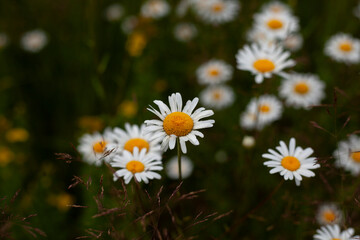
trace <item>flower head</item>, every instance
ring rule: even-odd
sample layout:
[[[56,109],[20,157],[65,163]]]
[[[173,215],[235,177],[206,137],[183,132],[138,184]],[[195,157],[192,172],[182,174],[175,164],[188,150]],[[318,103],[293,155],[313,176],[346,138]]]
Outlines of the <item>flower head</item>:
[[[336,224],[334,225],[329,225],[323,226],[319,229],[317,230],[315,235],[313,236],[314,238],[314,240],[354,240],[359,239],[359,236],[353,236],[354,232],[354,230],[353,228],[349,228],[341,232],[340,226]]]
[[[187,42],[193,39],[197,34],[197,29],[193,24],[189,23],[180,23],[176,25],[174,31],[174,35],[177,40],[183,42]]]
[[[113,22],[118,20],[122,17],[124,13],[124,9],[123,8],[120,4],[116,3],[109,6],[105,9],[105,15],[106,19],[110,22]]]
[[[316,218],[317,222],[321,225],[336,224],[340,224],[342,220],[343,216],[342,212],[341,211],[335,204],[331,203],[327,203],[320,205],[317,211]]]
[[[325,49],[325,54],[332,58],[333,60],[350,64],[359,63],[360,61],[360,40],[356,39],[351,36],[347,34],[341,33],[340,33],[333,36],[326,42]]]
[[[127,185],[134,176],[138,182],[145,181],[143,182],[148,183],[150,179],[161,179],[161,175],[154,171],[159,171],[163,169],[160,155],[152,153],[148,154],[146,153],[146,149],[144,148],[139,152],[139,148],[135,147],[132,152],[124,150],[122,155],[116,155],[110,163],[112,167],[117,168],[122,168],[116,171],[113,176],[115,182],[118,178],[123,177]]]
[[[38,52],[43,49],[43,47],[47,44],[48,40],[46,33],[42,30],[38,29],[30,31],[29,31],[23,34],[23,35],[20,42],[23,49],[29,52],[35,53]]]
[[[296,186],[299,186],[301,182],[303,176],[308,177],[312,177],[316,175],[309,169],[315,169],[320,167],[320,165],[316,163],[316,159],[309,156],[313,153],[313,149],[309,148],[303,149],[300,147],[296,147],[295,139],[291,138],[288,148],[283,141],[280,141],[280,146],[276,147],[277,152],[271,149],[268,150],[269,153],[262,154],[262,157],[271,160],[264,162],[265,166],[271,167],[270,174],[278,173],[279,172],[282,177],[283,175],[285,180],[291,180],[295,179]]]
[[[336,160],[335,164],[337,167],[341,167],[348,171],[349,171],[353,174],[352,175],[356,176],[360,174],[360,137],[355,135],[351,135],[347,140],[341,141],[340,141],[338,145],[338,149],[334,152],[333,156],[334,156]]]
[[[195,1],[195,9],[197,14],[204,22],[212,24],[219,24],[229,22],[235,19],[240,9],[240,5],[238,1],[232,0],[197,0],[199,1]]]
[[[243,49],[239,50],[236,56],[237,64],[237,68],[241,70],[245,70],[249,71],[253,74],[256,75],[255,80],[256,83],[262,83],[264,78],[268,78],[272,77],[272,74],[277,74],[281,76],[285,76],[285,74],[282,70],[288,67],[292,67],[296,64],[293,60],[289,60],[290,53],[286,51],[283,51],[282,47],[273,44],[269,46],[263,45],[253,44],[250,46],[246,45]]]
[[[229,87],[225,85],[213,85],[215,86],[210,86],[205,89],[201,92],[199,97],[201,102],[204,106],[209,107],[220,110],[225,108],[234,103],[235,97],[234,91]]]
[[[161,146],[165,152],[168,148],[174,149],[177,137],[179,139],[181,147],[183,153],[186,153],[186,141],[190,141],[193,145],[199,145],[199,141],[197,140],[197,136],[201,137],[205,136],[198,130],[200,129],[212,127],[215,121],[213,120],[200,120],[213,115],[215,113],[211,110],[205,110],[205,108],[198,108],[195,112],[194,110],[199,100],[198,97],[187,101],[184,108],[182,106],[182,98],[179,92],[168,97],[170,108],[161,101],[155,99],[154,103],[160,108],[160,112],[156,110],[152,107],[147,109],[159,117],[161,120],[146,120],[145,123],[147,126],[144,131],[151,135],[151,140],[157,140],[162,141]]]
[[[141,15],[148,18],[159,19],[165,16],[169,13],[170,9],[170,7],[166,0],[148,0],[143,4],[141,8]]]
[[[212,85],[222,83],[227,81],[231,79],[232,78],[233,70],[232,66],[221,60],[213,59],[211,60],[206,62],[201,65],[200,66],[196,71],[197,79],[198,77],[198,82],[201,84],[207,84]]]

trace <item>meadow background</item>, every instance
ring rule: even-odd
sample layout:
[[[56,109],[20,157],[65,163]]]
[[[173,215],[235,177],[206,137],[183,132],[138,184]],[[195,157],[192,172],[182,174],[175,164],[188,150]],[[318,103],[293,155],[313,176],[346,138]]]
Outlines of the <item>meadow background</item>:
[[[340,205],[345,215],[345,226],[354,227],[356,232],[360,233],[359,179],[342,170],[334,168],[332,155],[339,140],[345,139],[349,134],[360,130],[360,97],[359,64],[349,65],[335,62],[323,54],[325,41],[338,32],[347,32],[356,37],[360,36],[359,20],[351,13],[358,2],[354,0],[286,1],[300,20],[301,33],[304,39],[303,47],[291,56],[298,64],[291,70],[318,74],[326,85],[326,98],[321,102],[325,105],[308,110],[286,108],[281,119],[260,131],[245,131],[239,125],[239,117],[252,97],[258,94],[271,93],[276,94],[281,78],[275,77],[257,86],[251,73],[236,69],[235,53],[247,43],[246,33],[252,26],[253,16],[266,1],[241,1],[241,11],[234,21],[217,26],[205,24],[190,12],[182,19],[173,12],[178,1],[168,1],[172,8],[169,15],[159,20],[142,19],[137,31],[145,41],[137,53],[131,48],[132,34],[125,34],[121,28],[122,19],[129,15],[138,15],[142,1],[118,1],[126,11],[120,21],[108,22],[104,16],[104,9],[116,1],[80,0],[45,1],[41,0],[0,0],[0,30],[8,35],[9,44],[0,50],[0,202],[1,210],[0,231],[10,232],[14,239],[32,239],[22,218],[34,214],[28,221],[46,233],[46,237],[38,233],[38,239],[73,239],[80,236],[92,236],[89,232],[104,231],[101,238],[110,239],[106,232],[110,229],[118,229],[117,239],[150,239],[149,230],[134,220],[143,215],[132,204],[121,210],[125,216],[114,215],[92,218],[98,211],[96,200],[103,184],[103,205],[109,209],[119,206],[120,200],[114,196],[115,188],[124,190],[120,182],[113,183],[111,172],[106,166],[98,167],[77,161],[68,162],[54,153],[68,153],[76,158],[80,155],[74,150],[81,134],[104,130],[106,126],[123,128],[125,123],[140,124],[155,117],[146,108],[156,99],[166,101],[171,93],[180,92],[185,100],[195,98],[203,88],[197,82],[195,72],[197,67],[211,58],[223,59],[234,67],[234,78],[228,83],[236,93],[235,103],[229,108],[214,113],[215,127],[203,131],[205,138],[200,140],[200,146],[188,145],[188,156],[194,163],[194,173],[185,180],[179,192],[184,193],[206,189],[194,199],[170,202],[176,217],[176,224],[171,223],[171,214],[163,207],[158,219],[159,230],[167,229],[171,238],[176,238],[181,230],[184,238],[215,239],[311,239],[318,226],[315,220],[315,212],[320,203],[332,201]],[[263,166],[262,154],[278,145],[280,140],[288,141],[294,136],[300,146],[313,148],[322,168],[315,170],[316,177],[304,180],[299,188],[293,181],[287,181],[271,196],[283,178],[278,175],[270,175],[267,167]],[[24,32],[40,28],[48,34],[48,44],[38,53],[29,53],[20,48],[19,40]],[[162,178],[140,186],[154,197],[163,185],[162,195],[166,200],[180,182],[168,179],[163,171]],[[175,24],[186,21],[195,24],[198,30],[196,38],[188,43],[179,42],[174,38],[173,31]],[[69,189],[75,175],[93,181],[88,189],[81,184]],[[256,137],[256,145],[250,149],[242,147],[242,139],[246,134]],[[175,149],[163,154],[164,163],[177,154]],[[129,200],[136,194],[133,185],[127,185]],[[218,213],[206,221],[192,225],[212,213]],[[327,131],[313,126],[312,120]],[[71,208],[66,205],[89,206]],[[221,213],[227,216],[216,219]],[[10,201],[17,191],[17,197]],[[195,219],[200,212],[204,213]]]

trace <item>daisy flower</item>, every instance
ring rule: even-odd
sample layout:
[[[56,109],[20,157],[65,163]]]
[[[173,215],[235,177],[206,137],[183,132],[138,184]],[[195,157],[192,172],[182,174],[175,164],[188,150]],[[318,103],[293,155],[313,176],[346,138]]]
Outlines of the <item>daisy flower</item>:
[[[286,102],[289,106],[293,106],[296,108],[302,108],[309,109],[313,105],[318,105],[325,96],[324,89],[325,85],[316,75],[310,74],[301,74],[295,73],[293,74],[289,74],[287,78],[283,80],[279,89],[279,95],[284,98]]]
[[[105,16],[108,21],[111,22],[119,20],[123,15],[124,14],[124,10],[122,6],[120,4],[116,3],[109,6],[105,9]]]
[[[338,145],[338,149],[335,151],[333,155],[336,160],[335,164],[337,167],[341,167],[348,171],[349,171],[355,176],[359,175],[360,171],[360,137],[359,137],[355,135],[351,135],[348,139],[344,141],[340,141]]]
[[[278,152],[268,148],[268,153],[263,154],[262,157],[271,160],[264,162],[264,166],[271,167],[270,174],[278,173],[279,172],[282,177],[283,175],[285,180],[291,180],[295,179],[296,186],[299,186],[301,182],[303,176],[308,177],[312,177],[316,175],[309,169],[315,169],[320,167],[320,165],[316,163],[316,159],[309,156],[313,153],[313,149],[309,148],[303,149],[300,147],[296,147],[295,139],[291,137],[290,142],[288,148],[283,141],[280,141],[280,146],[276,147]]]
[[[270,45],[274,44],[274,41],[270,39],[269,38],[265,31],[257,27],[252,27],[247,33],[247,40],[250,42],[254,42],[261,45],[261,44],[266,45]]]
[[[232,88],[224,85],[213,85],[215,86],[210,86],[203,90],[199,95],[200,101],[204,106],[212,108],[219,110],[223,109],[233,104],[235,97],[234,90],[233,92]]]
[[[325,49],[325,54],[330,57],[334,60],[340,62],[348,63],[349,64],[354,63],[358,63],[360,60],[360,40],[356,39],[351,36],[347,34],[341,33],[340,33],[333,36],[326,42]]]
[[[169,13],[170,9],[170,7],[168,3],[166,1],[162,0],[148,0],[142,5],[141,10],[141,14],[143,17],[150,18],[159,19],[165,16]]]
[[[256,142],[254,137],[252,136],[244,136],[243,141],[242,139],[242,143],[243,147],[247,148],[251,148],[254,147]]]
[[[113,140],[117,145],[119,151],[125,150],[132,153],[134,148],[137,147],[141,151],[142,149],[146,149],[146,152],[149,153],[153,152],[154,153],[161,154],[161,150],[159,142],[153,140],[151,141],[144,131],[145,126],[143,123],[140,127],[136,125],[131,125],[127,122],[125,125],[125,131],[119,128],[114,128],[113,133]]]
[[[212,60],[206,62],[199,66],[196,72],[199,84],[208,84],[212,85],[213,84],[217,84],[225,82],[231,79],[232,78],[233,70],[232,66],[221,60],[216,59],[212,59]]]
[[[186,145],[186,141],[190,141],[193,145],[199,145],[199,142],[196,136],[203,137],[205,136],[198,130],[200,129],[212,127],[215,122],[214,120],[200,120],[213,115],[215,113],[211,110],[205,110],[205,108],[200,108],[194,111],[199,99],[195,98],[187,101],[184,108],[182,106],[182,98],[180,93],[173,93],[169,98],[170,109],[164,102],[155,99],[154,103],[160,108],[160,112],[156,110],[151,106],[147,109],[160,118],[160,120],[146,120],[145,123],[147,126],[145,129],[146,132],[152,135],[151,140],[158,140],[162,141],[161,146],[164,152],[169,148],[174,149],[177,138],[179,139],[181,149],[183,153],[187,153]]]
[[[289,14],[276,14],[269,12],[262,12],[264,13],[256,14],[254,16],[255,24],[255,28],[258,28],[265,32],[269,39],[284,39],[292,33],[298,31],[299,27],[298,20],[297,18]]]
[[[165,171],[167,175],[169,178],[174,180],[179,179],[178,157],[178,156],[173,156],[166,165],[165,167]],[[188,178],[191,174],[193,170],[193,164],[191,160],[187,157],[185,156],[181,156],[181,171],[182,179]]]
[[[149,179],[161,179],[161,175],[154,171],[159,171],[163,169],[161,160],[161,156],[153,153],[147,154],[145,148],[140,151],[136,146],[131,153],[125,150],[122,155],[116,155],[110,163],[112,167],[117,168],[122,168],[116,171],[113,176],[114,181],[121,177],[123,177],[125,181],[125,185],[129,183],[133,177],[139,182],[143,181],[147,184],[149,181]]]
[[[360,236],[353,236],[354,234],[354,229],[352,228],[348,228],[348,229],[341,232],[339,225],[335,224],[337,225],[329,225],[323,226],[319,229],[317,230],[315,235],[313,236],[314,240],[354,240],[359,239]]]
[[[116,147],[113,143],[113,136],[112,132],[109,128],[105,130],[103,135],[98,132],[91,134],[85,134],[81,137],[79,141],[80,143],[77,149],[83,156],[83,160],[90,164],[94,164],[97,166],[101,165],[103,161],[109,162],[110,160],[117,151]]]
[[[139,22],[139,19],[135,16],[129,16],[125,18],[122,23],[121,26],[122,29],[125,34],[128,34],[132,33],[137,26]]]
[[[219,24],[229,22],[235,19],[240,9],[240,3],[236,0],[203,0],[199,1],[195,1],[195,9],[197,14],[204,22],[212,24]]]
[[[340,224],[342,220],[343,216],[343,215],[341,211],[335,204],[331,203],[325,203],[327,204],[323,204],[318,208],[317,212],[316,217],[317,222],[321,225],[336,224]]]
[[[281,2],[277,1],[271,1],[270,3],[264,4],[261,10],[262,12],[266,12],[274,14],[291,14],[291,10],[288,5],[285,4]]]
[[[29,52],[35,53],[38,52],[43,49],[43,47],[47,44],[48,40],[46,33],[42,30],[38,29],[30,31],[29,31],[23,34],[23,35],[20,42],[23,49]]]
[[[256,75],[255,80],[256,83],[262,83],[264,78],[271,78],[273,73],[281,76],[287,75],[282,71],[285,68],[294,66],[295,64],[294,60],[289,60],[290,53],[286,51],[283,51],[282,47],[274,45],[269,46],[254,44],[250,45],[252,46],[245,45],[243,49],[239,50],[236,56],[237,64],[237,68],[241,70],[245,70],[249,71],[253,74]]]
[[[174,35],[177,40],[183,42],[187,42],[193,39],[197,34],[197,29],[193,24],[189,23],[180,23],[176,25],[174,31]]]
[[[300,34],[296,33],[289,35],[282,41],[282,46],[287,49],[293,52],[297,51],[302,47],[303,43],[303,38]]]
[[[257,98],[253,98],[248,105],[246,111],[241,116],[241,126],[246,129],[250,130],[255,129],[261,130],[265,126],[271,123],[276,120],[280,119],[283,111],[282,103],[274,96],[270,95],[264,95]]]

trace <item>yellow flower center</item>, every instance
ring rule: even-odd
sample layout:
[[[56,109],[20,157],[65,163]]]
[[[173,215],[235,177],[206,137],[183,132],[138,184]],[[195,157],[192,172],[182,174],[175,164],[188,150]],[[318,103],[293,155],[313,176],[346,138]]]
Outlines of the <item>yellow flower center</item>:
[[[345,42],[341,43],[339,47],[340,49],[341,50],[345,52],[348,52],[352,50],[352,44],[349,42]]]
[[[324,212],[323,216],[325,220],[329,223],[333,222],[334,221],[336,217],[334,213],[331,211],[328,211]]]
[[[294,90],[295,88],[295,92],[299,94],[306,94],[309,90],[309,88],[307,84],[303,82],[299,82],[301,83],[296,84]]]
[[[269,28],[277,30],[275,29],[279,29],[283,27],[283,25],[282,21],[276,19],[272,19],[268,21],[267,24]]]
[[[213,98],[217,100],[220,100],[222,98],[222,94],[219,92],[214,92],[213,94]]]
[[[214,77],[219,75],[219,70],[217,69],[210,69],[208,72],[209,75]]]
[[[106,147],[107,142],[103,141],[100,141],[96,143],[93,146],[93,150],[97,153],[103,153]]]
[[[181,112],[174,112],[168,115],[167,115],[163,122],[163,126],[164,130],[168,135],[172,135],[173,134],[179,137],[181,136],[185,136],[192,131],[194,124],[194,123],[192,119],[188,114]]]
[[[129,161],[126,165],[126,169],[134,174],[139,172],[143,172],[145,168],[144,164],[142,162],[135,160],[131,160],[133,161]]]
[[[262,73],[270,72],[271,71],[275,69],[275,66],[273,62],[267,59],[259,59],[253,63],[254,68],[258,71]]]
[[[295,171],[300,168],[300,161],[296,158],[292,156],[287,156],[282,159],[281,164],[284,168],[290,171]]]
[[[218,4],[214,4],[212,7],[213,11],[216,12],[220,12],[224,9],[224,5],[221,3],[216,3]]]
[[[351,158],[356,162],[360,163],[360,150],[359,152],[355,152],[351,153]]]
[[[124,146],[124,149],[130,152],[133,152],[133,148],[136,147],[138,147],[140,151],[141,150],[144,148],[146,148],[148,152],[149,148],[149,144],[146,140],[139,138],[134,138],[127,141]]]
[[[258,108],[261,113],[268,113],[270,110],[270,106],[266,104],[263,104],[258,107],[260,108]]]

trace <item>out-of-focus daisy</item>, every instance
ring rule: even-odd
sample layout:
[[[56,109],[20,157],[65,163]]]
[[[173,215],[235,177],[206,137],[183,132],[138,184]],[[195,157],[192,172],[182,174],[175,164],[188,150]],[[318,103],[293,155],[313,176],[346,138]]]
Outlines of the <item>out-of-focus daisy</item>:
[[[325,85],[316,75],[310,74],[301,74],[295,73],[293,74],[289,74],[287,78],[283,80],[279,89],[279,95],[284,98],[287,104],[296,108],[302,108],[309,109],[313,105],[318,105],[325,96],[324,89]]]
[[[94,164],[97,166],[101,165],[103,161],[109,162],[117,150],[113,143],[113,134],[110,129],[106,129],[103,134],[96,132],[92,134],[86,134],[82,136],[79,140],[80,143],[77,149],[83,156],[84,161],[90,164]]]
[[[43,49],[43,47],[47,44],[48,40],[46,33],[42,30],[38,29],[30,31],[29,31],[23,34],[23,35],[20,42],[23,49],[27,51],[35,53],[38,52]]]
[[[288,5],[285,4],[281,2],[277,1],[271,1],[270,3],[264,4],[261,10],[263,11],[261,12],[266,12],[274,14],[291,14],[291,10]]]
[[[181,0],[178,4],[176,8],[176,14],[180,17],[182,17],[186,15],[186,13],[191,6],[192,4],[192,0]]]
[[[336,224],[340,224],[342,220],[343,216],[342,212],[341,211],[335,204],[331,203],[327,203],[320,205],[320,206],[317,211],[316,218],[317,222],[321,225]]]
[[[205,110],[205,108],[199,108],[194,111],[199,99],[195,98],[187,101],[184,108],[182,106],[182,98],[180,93],[173,93],[169,98],[170,109],[164,102],[155,99],[154,103],[160,108],[160,112],[156,110],[152,107],[147,109],[160,118],[160,120],[146,120],[145,123],[147,126],[144,131],[152,135],[151,140],[158,140],[162,141],[161,146],[165,152],[168,148],[174,149],[176,143],[176,139],[179,138],[181,149],[183,153],[187,153],[186,145],[186,141],[190,141],[193,145],[199,145],[199,142],[196,136],[203,137],[205,136],[198,130],[200,129],[212,127],[215,122],[214,120],[200,120],[211,116],[215,113],[211,110]]]
[[[261,44],[268,45],[266,44],[270,45],[274,43],[273,40],[269,39],[265,31],[259,28],[253,27],[247,33],[247,40],[250,42],[254,42],[261,45]]]
[[[320,165],[316,163],[316,159],[310,156],[313,152],[313,148],[308,148],[304,149],[300,147],[296,147],[295,139],[291,137],[290,142],[288,148],[283,141],[280,141],[280,146],[276,147],[277,152],[271,149],[268,149],[268,153],[263,154],[262,157],[271,160],[264,162],[264,166],[271,167],[270,174],[278,173],[279,172],[282,177],[283,175],[285,180],[291,180],[295,179],[296,186],[299,186],[301,182],[303,176],[308,177],[312,177],[316,175],[309,169],[316,169],[320,167]]]
[[[340,141],[338,145],[338,149],[334,152],[333,156],[334,156],[336,160],[335,164],[336,166],[344,168],[345,170],[349,171],[355,176],[359,175],[360,171],[360,137],[359,137],[355,135],[351,135],[347,140],[341,141]]]
[[[135,16],[129,16],[125,18],[122,23],[121,26],[122,29],[125,34],[129,34],[132,33],[138,24],[139,21],[137,17]]]
[[[255,143],[255,138],[252,136],[244,136],[243,140],[242,141],[242,145],[246,148],[250,148],[254,147]]]
[[[140,127],[136,125],[131,125],[127,122],[125,125],[125,131],[119,128],[114,128],[113,133],[113,139],[115,143],[116,143],[118,147],[118,151],[127,150],[125,151],[133,152],[133,150],[136,146],[141,152],[142,149],[146,149],[146,153],[149,153],[153,152],[159,154],[161,153],[160,145],[158,142],[150,140],[149,136],[145,135],[144,132],[145,125],[143,123]]]
[[[286,37],[282,42],[283,47],[293,52],[297,51],[302,47],[303,43],[303,37],[299,34],[297,32]]]
[[[204,22],[212,24],[219,24],[229,22],[235,19],[240,9],[240,3],[236,0],[202,0],[198,1],[195,1],[194,6],[195,4],[195,9],[197,14]]]
[[[360,238],[360,236],[353,236],[354,234],[354,230],[353,228],[349,228],[343,231],[342,232],[338,224],[334,225],[329,225],[323,226],[319,229],[317,230],[315,235],[313,236],[314,240],[356,240]]]
[[[258,28],[265,32],[269,39],[284,39],[292,33],[297,31],[299,28],[298,19],[295,17],[289,14],[274,14],[269,12],[265,12],[263,13],[257,14],[254,16],[255,24],[255,28]]]
[[[8,36],[4,33],[0,33],[0,49],[1,49],[7,46],[8,42]]]
[[[174,35],[176,39],[183,42],[187,42],[193,39],[197,34],[197,29],[193,24],[189,23],[180,23],[176,25],[174,31]]]
[[[165,169],[167,176],[171,179],[179,179],[178,156],[175,156],[171,158],[167,164],[166,163]],[[182,179],[188,178],[191,174],[193,170],[193,164],[191,160],[187,157],[185,156],[181,156],[181,171]]]
[[[245,70],[249,71],[253,74],[256,75],[255,80],[256,83],[262,83],[264,78],[271,78],[272,74],[276,74],[281,76],[285,76],[283,69],[294,66],[295,64],[294,60],[289,60],[290,53],[286,51],[283,51],[282,47],[274,45],[269,46],[254,44],[250,45],[252,46],[245,45],[243,49],[239,50],[236,56],[237,64],[237,68],[241,70]]]
[[[105,16],[107,20],[111,22],[119,20],[123,15],[124,11],[123,7],[120,4],[116,3],[109,6],[105,9]]]
[[[234,90],[233,92],[232,88],[224,85],[213,85],[215,86],[210,86],[205,89],[200,93],[199,97],[202,104],[207,107],[213,108],[218,110],[223,109],[233,104],[235,97]]]
[[[161,175],[154,171],[159,171],[163,169],[160,155],[152,153],[146,155],[146,150],[145,148],[140,151],[136,146],[133,151],[134,152],[130,152],[125,150],[122,155],[116,155],[110,163],[112,167],[117,168],[122,168],[116,171],[113,176],[114,181],[121,177],[123,177],[127,185],[134,176],[138,182],[144,181],[146,184],[152,179],[161,179]]]
[[[325,49],[325,54],[332,58],[333,60],[350,64],[351,63],[356,63],[360,62],[360,40],[356,39],[351,36],[347,34],[341,33],[340,33],[333,36],[326,42]]]
[[[197,79],[198,77],[198,82],[201,84],[217,84],[222,83],[231,79],[232,77],[233,71],[232,66],[228,64],[221,60],[215,59],[213,59],[209,61],[202,64],[196,71]]]
[[[257,98],[253,98],[248,105],[246,111],[241,116],[241,126],[246,129],[250,130],[255,129],[261,130],[265,126],[276,120],[277,120],[281,117],[283,109],[282,103],[274,96],[270,95],[264,95]]]
[[[161,18],[165,16],[169,13],[170,9],[170,7],[168,3],[164,0],[149,0],[143,4],[141,8],[141,15],[148,18],[152,18],[157,19]]]
[[[360,19],[360,2],[358,2],[358,3],[354,9],[353,8],[353,12],[354,16],[355,16]]]

